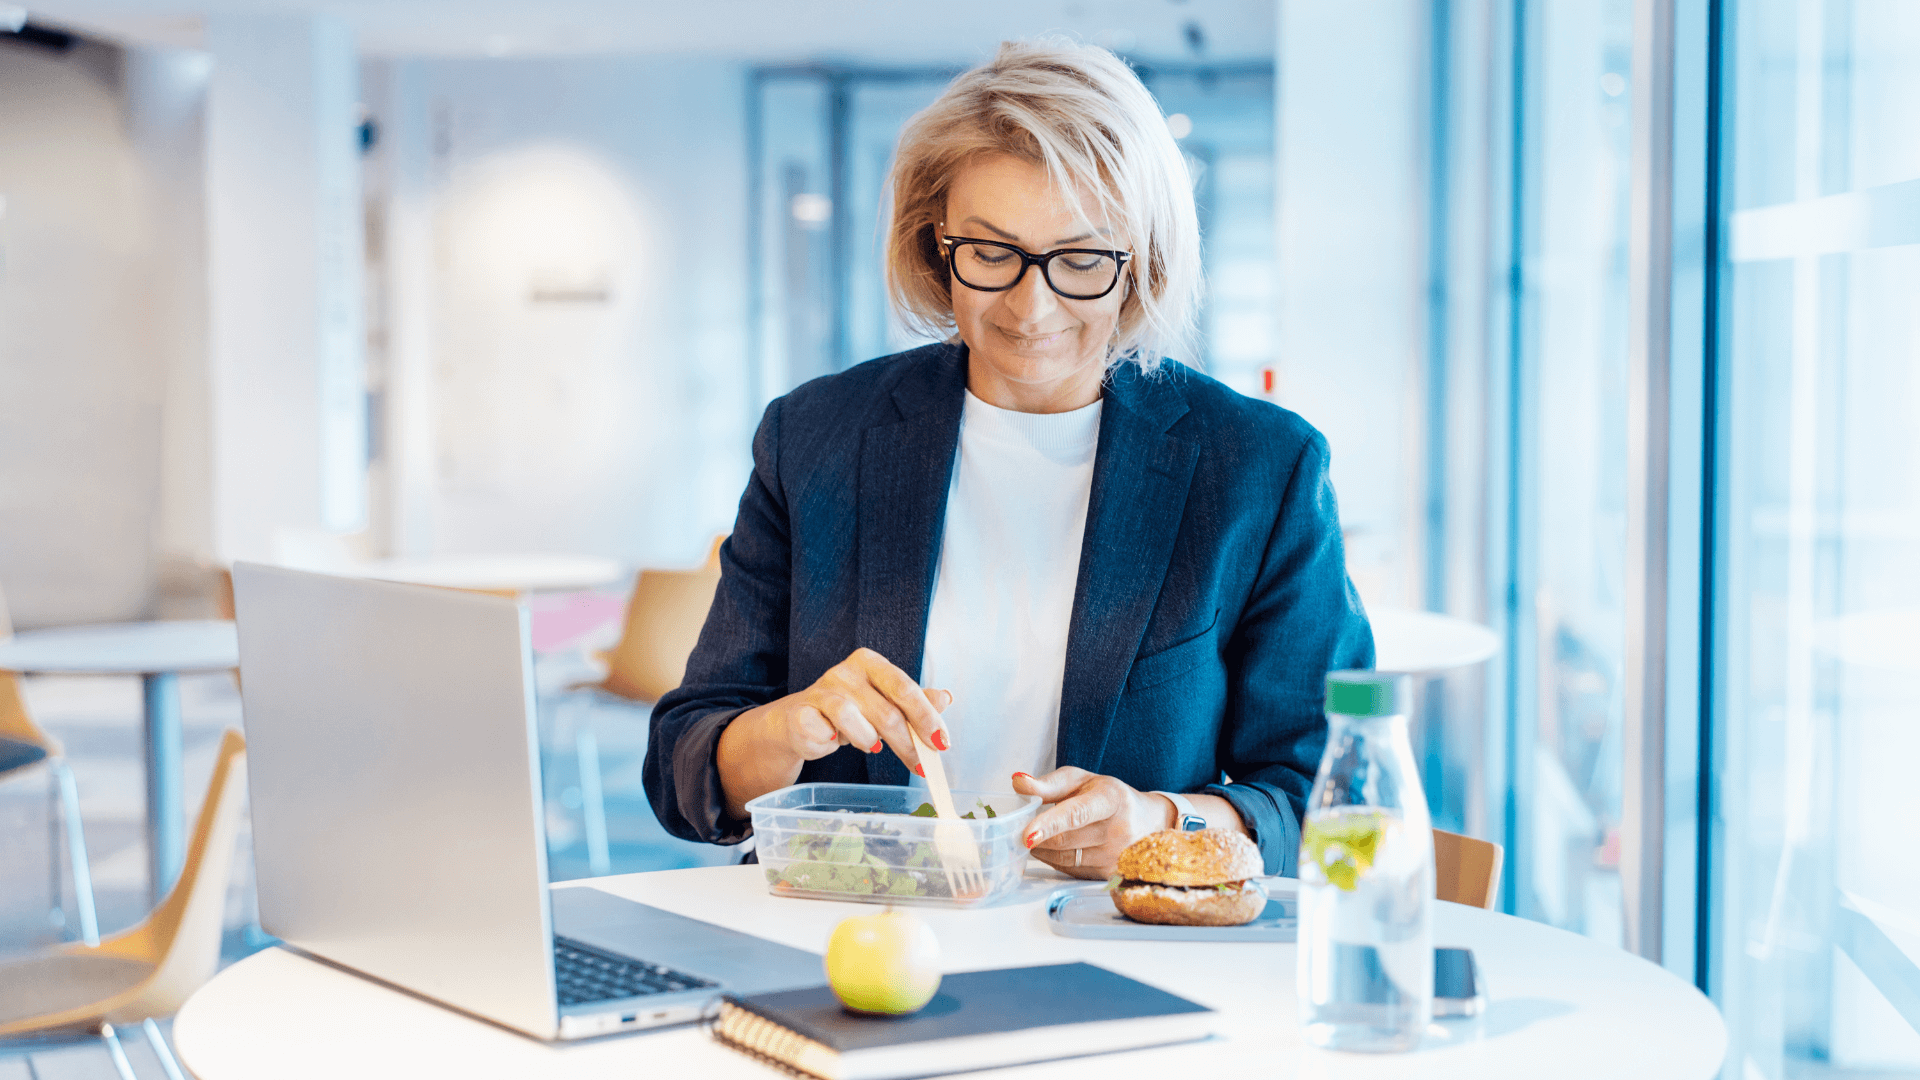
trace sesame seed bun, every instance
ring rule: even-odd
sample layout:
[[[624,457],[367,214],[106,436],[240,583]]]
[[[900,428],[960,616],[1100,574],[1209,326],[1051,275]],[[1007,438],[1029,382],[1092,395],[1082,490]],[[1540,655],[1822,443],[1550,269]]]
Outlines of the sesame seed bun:
[[[1259,876],[1263,871],[1263,861],[1258,847],[1242,834],[1222,829],[1207,829],[1193,832],[1165,830],[1151,834],[1137,841],[1122,852],[1117,862],[1116,872],[1124,879],[1154,884],[1178,886],[1215,886]]]

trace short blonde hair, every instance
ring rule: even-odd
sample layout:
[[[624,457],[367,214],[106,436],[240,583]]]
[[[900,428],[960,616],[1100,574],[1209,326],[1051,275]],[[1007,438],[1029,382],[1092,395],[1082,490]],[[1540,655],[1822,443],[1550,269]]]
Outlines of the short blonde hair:
[[[887,228],[886,275],[891,302],[908,327],[947,339],[955,330],[949,269],[935,235],[953,178],[971,159],[998,152],[1044,167],[1058,192],[1088,192],[1135,255],[1128,265],[1112,363],[1132,358],[1150,373],[1164,356],[1190,354],[1201,284],[1199,235],[1190,173],[1155,100],[1127,65],[1107,49],[1051,38],[1002,44],[991,62],[958,76],[934,103],[911,119],[902,132],[888,182],[891,219]]]

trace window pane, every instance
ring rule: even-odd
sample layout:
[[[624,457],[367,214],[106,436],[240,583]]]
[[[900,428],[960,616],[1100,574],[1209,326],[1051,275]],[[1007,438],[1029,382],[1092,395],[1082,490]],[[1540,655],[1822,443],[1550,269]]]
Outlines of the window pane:
[[[1532,716],[1522,703],[1516,722],[1526,728],[1515,769],[1521,801],[1515,827],[1516,912],[1618,944],[1623,941],[1618,832],[1622,794],[1627,327],[1631,6],[1627,0],[1531,7],[1524,111],[1531,192],[1526,193],[1526,287],[1520,389],[1523,411],[1536,418],[1521,437],[1521,515],[1534,541],[1522,547],[1519,575],[1532,619]]]
[[[1859,250],[1737,263],[1728,269],[1723,294],[1728,330],[1722,415],[1726,418],[1720,615],[1723,645],[1716,723],[1718,842],[1713,984],[1731,1028],[1730,1077],[1920,1075],[1920,1015],[1906,980],[1920,980],[1920,790],[1910,772],[1920,753],[1920,305],[1920,246],[1870,247]],[[1920,6],[1901,0],[1746,0],[1733,6],[1729,140],[1733,210],[1780,206],[1920,178]]]

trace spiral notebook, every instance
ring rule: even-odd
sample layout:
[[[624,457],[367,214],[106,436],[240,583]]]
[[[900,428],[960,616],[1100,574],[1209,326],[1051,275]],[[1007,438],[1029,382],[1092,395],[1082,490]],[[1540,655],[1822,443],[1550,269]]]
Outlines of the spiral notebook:
[[[1216,1014],[1207,1007],[1092,964],[1069,963],[960,973],[944,976],[939,992],[922,1011],[905,1017],[874,1017],[847,1012],[826,986],[727,999],[713,1031],[720,1041],[793,1072],[826,1080],[897,1080],[1192,1041],[1210,1036]]]

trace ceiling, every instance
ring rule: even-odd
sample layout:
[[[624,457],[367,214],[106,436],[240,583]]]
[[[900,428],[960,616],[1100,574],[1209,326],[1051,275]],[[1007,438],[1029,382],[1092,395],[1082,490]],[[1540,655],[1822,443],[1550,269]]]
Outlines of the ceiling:
[[[167,0],[25,0],[34,20],[135,44],[195,47],[207,16],[315,12],[337,15],[353,29],[362,52],[377,56],[543,56],[609,54],[687,54],[757,61],[835,60],[870,63],[967,63],[983,59],[999,40],[1055,32],[1106,45],[1126,54],[1162,61],[1220,61],[1270,59],[1274,55],[1276,0],[720,0]]]

